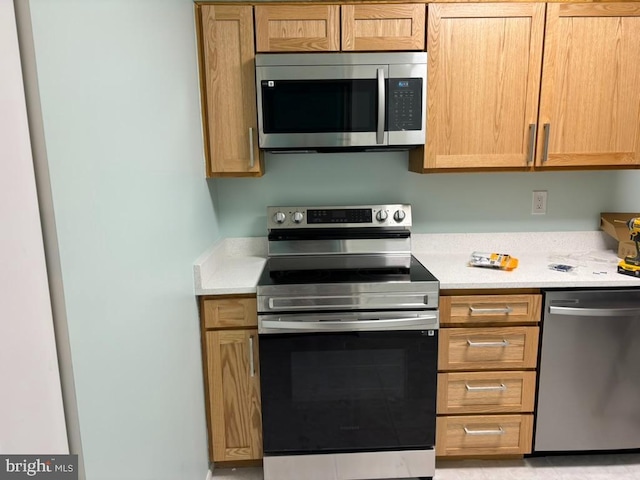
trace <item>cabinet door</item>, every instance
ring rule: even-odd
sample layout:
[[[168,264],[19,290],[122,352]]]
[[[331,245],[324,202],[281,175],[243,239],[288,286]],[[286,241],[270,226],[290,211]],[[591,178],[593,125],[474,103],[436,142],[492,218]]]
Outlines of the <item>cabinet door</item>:
[[[257,330],[206,331],[209,402],[211,414],[211,428],[213,455],[213,461],[228,461],[262,459],[262,434],[259,374],[258,339]]]
[[[207,176],[262,176],[262,161],[258,147],[255,74],[255,57],[253,31],[253,12],[251,6],[211,5],[200,6],[201,22],[200,28],[203,102],[203,111],[207,165]]]
[[[424,50],[425,26],[425,4],[400,4],[374,5],[358,4],[358,5],[342,5],[342,50],[349,51]]]
[[[340,5],[257,5],[255,9],[256,21],[256,43],[258,52],[327,51],[338,51],[340,47],[339,19]]]
[[[544,17],[544,3],[500,4],[453,4],[429,4],[427,47],[428,54],[427,123],[426,155],[419,150],[413,151],[410,158],[412,170],[428,169],[459,169],[506,168],[526,170],[532,167],[540,79]]]
[[[539,123],[540,128],[537,152],[537,165],[544,167],[581,166],[628,166],[640,164],[640,27],[640,3],[548,4]]]

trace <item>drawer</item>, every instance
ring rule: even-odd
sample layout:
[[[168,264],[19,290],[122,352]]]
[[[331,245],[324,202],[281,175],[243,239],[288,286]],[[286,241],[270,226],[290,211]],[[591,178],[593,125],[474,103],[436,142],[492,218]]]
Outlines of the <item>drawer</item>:
[[[533,414],[518,415],[446,416],[437,418],[436,431],[436,456],[483,455],[519,455],[531,452],[533,419]]]
[[[539,331],[538,327],[478,327],[474,328],[445,328],[440,330],[439,343],[438,366],[439,370],[469,370],[486,369],[490,370],[511,369],[527,369],[536,367]]]
[[[238,297],[240,298],[204,299],[202,306],[204,318],[204,325],[206,329],[217,328],[229,328],[233,327],[238,328],[253,327],[257,327],[257,302],[255,297],[247,298]]]
[[[532,371],[521,371],[517,372],[477,372],[443,373],[438,374],[438,391],[437,414],[506,413],[533,412],[534,405],[536,373]]]
[[[541,295],[483,295],[461,296],[440,296],[440,321],[441,325],[452,324],[465,324],[508,323],[539,323],[541,308]]]

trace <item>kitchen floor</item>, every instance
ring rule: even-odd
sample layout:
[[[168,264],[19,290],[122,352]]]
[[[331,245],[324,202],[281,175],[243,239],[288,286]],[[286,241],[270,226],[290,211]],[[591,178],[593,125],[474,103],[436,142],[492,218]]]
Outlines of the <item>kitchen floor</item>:
[[[435,480],[527,480],[531,479],[564,480],[640,480],[640,453],[626,453],[624,454],[580,455],[533,457],[520,460],[475,460],[453,461],[437,461]],[[263,480],[262,468],[236,468],[234,469],[215,469],[213,475],[213,480]],[[303,473],[300,478],[305,478]]]

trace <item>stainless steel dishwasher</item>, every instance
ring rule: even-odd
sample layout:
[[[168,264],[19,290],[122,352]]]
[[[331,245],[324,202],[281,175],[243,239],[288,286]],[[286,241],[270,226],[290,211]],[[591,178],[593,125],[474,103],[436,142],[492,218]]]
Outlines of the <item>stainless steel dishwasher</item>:
[[[538,452],[549,451],[578,451],[635,449],[640,448],[640,289],[612,290],[545,291],[544,312],[534,450]]]

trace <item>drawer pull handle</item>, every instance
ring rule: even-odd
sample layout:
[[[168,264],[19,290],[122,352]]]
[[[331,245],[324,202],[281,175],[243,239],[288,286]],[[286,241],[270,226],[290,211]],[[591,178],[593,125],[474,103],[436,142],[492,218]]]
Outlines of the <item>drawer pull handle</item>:
[[[468,346],[473,347],[505,347],[509,346],[509,342],[508,341],[503,339],[502,341],[498,342],[474,342],[468,339],[467,340]]]
[[[469,311],[470,309],[471,314],[509,314],[513,312],[513,309],[507,305],[503,308],[478,308],[473,306],[469,306]]]
[[[492,386],[471,386],[467,384],[465,384],[466,389],[469,391],[503,391],[507,390],[507,387],[503,384]]]
[[[471,430],[467,427],[465,425],[464,430],[466,435],[488,436],[491,435],[502,435],[505,433],[502,427],[498,427],[498,429],[494,430]]]

